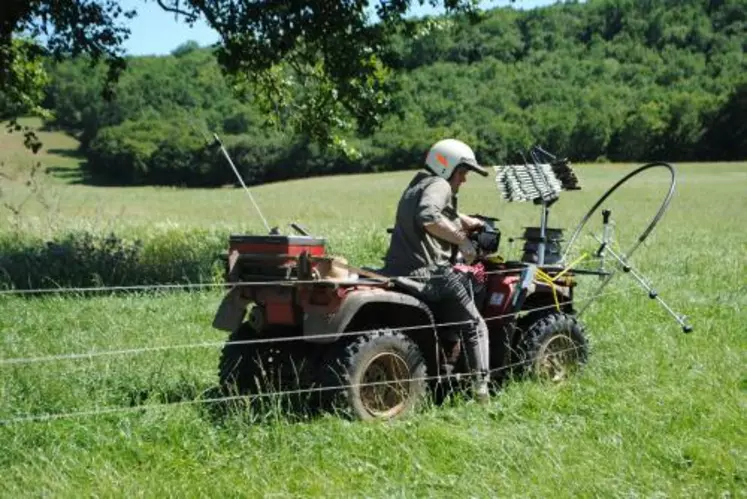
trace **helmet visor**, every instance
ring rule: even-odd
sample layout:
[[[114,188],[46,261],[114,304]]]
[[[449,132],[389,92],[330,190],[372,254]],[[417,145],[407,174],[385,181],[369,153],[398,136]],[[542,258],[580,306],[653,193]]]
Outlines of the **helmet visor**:
[[[456,166],[466,168],[475,172],[485,177],[488,177],[488,172],[485,168],[478,164],[474,158],[461,158],[460,163]]]

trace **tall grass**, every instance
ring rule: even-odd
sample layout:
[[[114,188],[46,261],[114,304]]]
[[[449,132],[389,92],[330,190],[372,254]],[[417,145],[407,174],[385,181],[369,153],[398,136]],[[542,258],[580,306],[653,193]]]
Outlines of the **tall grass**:
[[[0,420],[13,422],[0,427],[0,495],[109,496],[320,496],[331,497],[452,496],[600,496],[745,497],[747,489],[747,432],[744,427],[747,354],[745,280],[747,165],[681,165],[677,193],[668,214],[632,260],[670,304],[689,315],[696,331],[685,336],[668,315],[625,275],[615,279],[611,296],[594,304],[583,317],[593,346],[589,365],[570,381],[557,385],[527,381],[510,383],[486,407],[455,399],[401,422],[364,424],[330,416],[301,420],[270,409],[260,414],[203,402],[215,385],[218,354],[225,335],[209,326],[222,294],[213,290],[199,293],[157,292],[83,298],[61,294],[31,298],[0,296],[0,359],[15,359],[72,353],[179,345],[192,347],[43,362],[0,364]],[[188,267],[223,245],[226,233],[263,231],[243,192],[230,190],[116,189],[55,185],[56,192],[68,200],[53,214],[55,224],[39,224],[47,213],[30,203],[25,220],[5,226],[4,247],[26,247],[84,229],[104,237],[110,232],[128,241],[143,240],[141,251],[155,262],[175,262],[171,276],[191,275]],[[254,191],[260,205],[276,225],[298,220],[329,240],[331,251],[349,256],[354,263],[376,263],[383,253],[397,198],[410,173],[318,179],[265,186]],[[493,213],[502,219],[503,250],[508,252],[509,239],[540,220],[535,206],[503,203],[490,182],[470,178],[460,201],[465,212]],[[637,183],[611,203],[622,248],[631,243],[659,204],[667,178],[650,176]],[[551,213],[551,225],[571,228],[595,198],[631,169],[630,165],[578,166],[583,191],[564,194]],[[98,410],[114,407],[126,408],[126,412],[43,421],[19,421],[28,416]],[[579,294],[587,297],[598,281],[591,277],[581,283]],[[75,207],[101,207],[88,215]],[[518,257],[520,240],[509,253]]]

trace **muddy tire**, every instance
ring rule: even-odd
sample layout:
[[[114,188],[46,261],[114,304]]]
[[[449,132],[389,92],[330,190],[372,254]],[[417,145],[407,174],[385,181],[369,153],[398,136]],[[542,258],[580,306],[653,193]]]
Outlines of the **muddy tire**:
[[[425,359],[417,345],[405,335],[395,330],[383,329],[341,344],[327,359],[323,368],[322,383],[324,390],[324,404],[329,409],[341,412],[352,419],[369,420],[390,420],[404,417],[416,411],[424,399],[427,387],[427,371]]]
[[[583,366],[588,361],[588,341],[582,324],[573,316],[561,313],[552,313],[538,319],[530,325],[523,336],[520,348],[520,356],[524,373],[534,378],[556,381],[561,381],[566,379]]]

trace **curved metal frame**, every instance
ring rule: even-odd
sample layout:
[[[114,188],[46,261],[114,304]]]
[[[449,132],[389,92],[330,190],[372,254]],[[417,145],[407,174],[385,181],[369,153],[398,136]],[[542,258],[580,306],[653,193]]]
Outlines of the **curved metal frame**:
[[[629,257],[635,252],[640,245],[651,233],[660,220],[667,209],[674,193],[676,182],[675,170],[670,164],[662,162],[651,162],[631,172],[616,183],[597,201],[582,219],[570,239],[562,258],[564,262],[570,249],[587,222],[607,198],[631,178],[648,169],[659,167],[665,168],[670,172],[671,178],[669,189],[661,205],[649,224],[629,250],[621,255],[615,255],[616,259],[623,265],[623,269],[627,272],[632,272],[632,268],[628,262]],[[649,292],[649,297],[658,300],[677,321],[682,327],[684,332],[688,333],[692,331],[692,327],[687,323],[667,305],[663,302],[656,292],[643,282],[635,271],[633,275]],[[593,298],[587,300],[583,307],[577,312],[577,316],[581,316],[586,309],[594,302],[616,274],[614,272],[609,274],[599,286]]]
[[[631,178],[648,169],[658,167],[663,167],[669,170],[671,177],[670,186],[666,196],[657,212],[646,229],[644,230],[630,250],[621,256],[627,259],[650,234],[658,223],[667,209],[674,193],[676,182],[676,176],[674,168],[670,164],[663,162],[651,162],[631,172],[616,183],[597,201],[582,219],[573,233],[569,241],[563,254],[562,260],[565,261],[569,251],[581,231],[591,217],[608,197]]]

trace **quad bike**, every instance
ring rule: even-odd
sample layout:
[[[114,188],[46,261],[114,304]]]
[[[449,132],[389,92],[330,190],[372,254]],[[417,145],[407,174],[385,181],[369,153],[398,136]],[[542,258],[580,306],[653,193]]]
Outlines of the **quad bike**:
[[[219,357],[219,384],[226,395],[292,394],[301,405],[340,409],[357,419],[391,419],[411,413],[424,401],[426,393],[438,393],[468,377],[470,371],[461,344],[461,333],[469,324],[453,323],[437,303],[429,303],[421,297],[422,283],[408,277],[383,275],[379,270],[349,265],[345,259],[327,253],[325,239],[312,236],[298,224],[290,224],[299,234],[283,235],[275,227],[266,235],[230,235],[226,261],[227,291],[214,318],[213,327],[231,333]],[[548,227],[548,213],[560,190],[577,190],[577,180],[567,163],[538,148],[551,161],[529,164],[495,168],[498,187],[508,200],[531,200],[542,208],[540,227],[527,227],[523,235],[525,251],[519,260],[505,260],[501,255],[501,233],[494,218],[482,216],[486,227],[470,236],[486,277],[475,289],[475,301],[489,327],[491,379],[498,384],[513,375],[527,375],[562,380],[588,360],[588,340],[573,298],[579,275],[590,274],[605,280],[614,274],[613,270],[575,268],[575,263],[565,263],[561,229]],[[626,256],[615,254],[628,268]]]
[[[214,326],[232,333],[220,359],[220,381],[223,388],[243,394],[251,393],[316,390],[323,394],[321,400],[335,398],[362,419],[398,416],[413,408],[427,391],[470,371],[461,348],[461,332],[470,325],[455,323],[434,303],[428,303],[419,296],[422,283],[413,279],[383,275],[371,269],[355,268],[324,254],[324,240],[303,236],[270,235],[266,236],[231,236],[229,258],[229,279],[246,284],[234,287],[226,296],[215,318]],[[535,266],[525,262],[505,262],[491,254],[498,248],[500,233],[489,221],[485,230],[473,236],[487,277],[481,289],[476,289],[475,300],[489,327],[491,369],[495,382],[524,365],[533,374],[561,378],[587,359],[587,341],[582,324],[574,317],[573,294],[574,273],[553,265]],[[339,278],[324,278],[330,266],[338,267]],[[552,283],[533,278],[539,270],[550,277]],[[252,284],[260,279],[277,282]],[[243,313],[251,305],[247,318]]]

